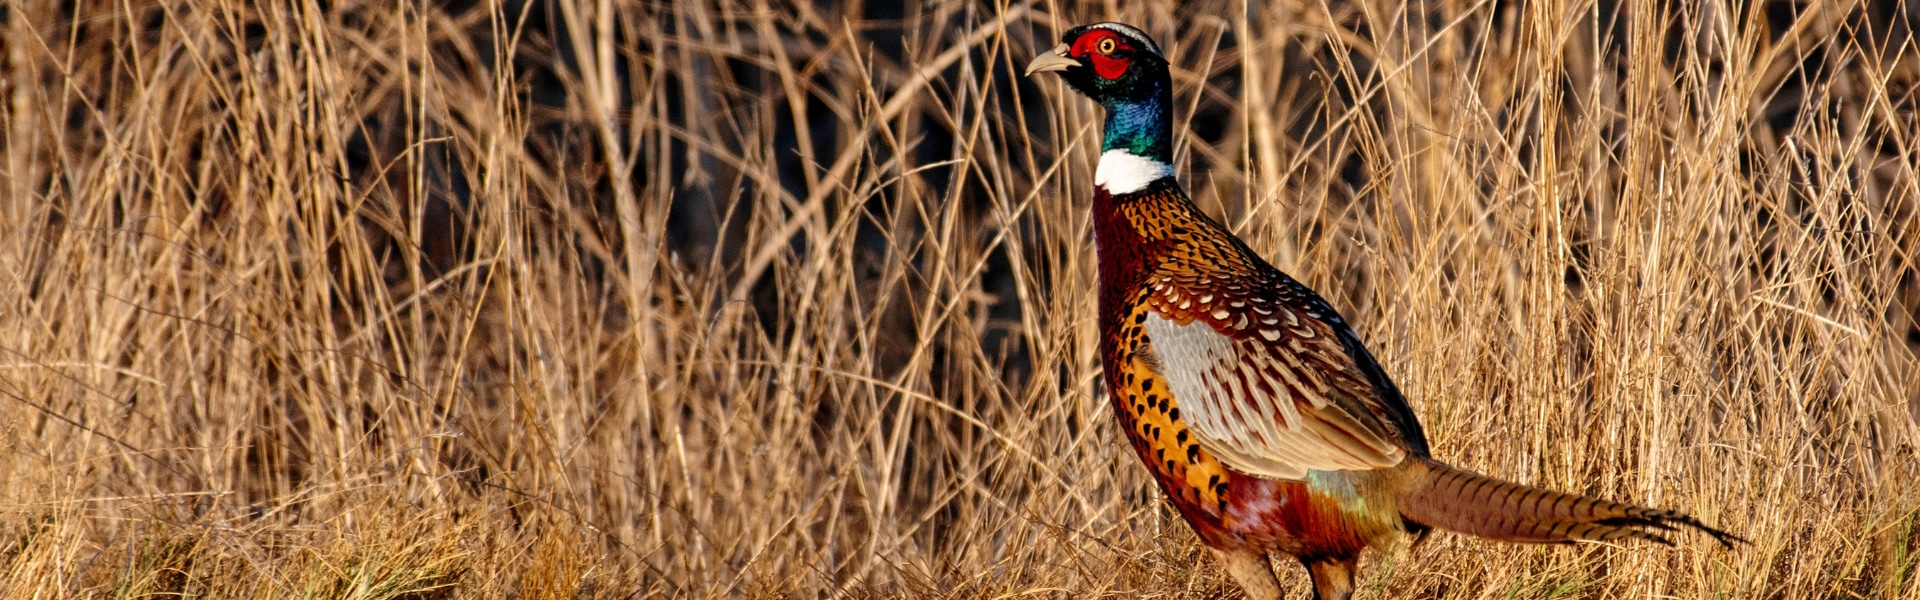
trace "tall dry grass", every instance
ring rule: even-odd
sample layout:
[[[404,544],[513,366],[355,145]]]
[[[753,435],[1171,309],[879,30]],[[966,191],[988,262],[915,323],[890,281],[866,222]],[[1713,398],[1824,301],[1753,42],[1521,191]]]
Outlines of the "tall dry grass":
[[[1158,35],[1175,66],[1180,175],[1203,206],[1345,311],[1412,399],[1442,459],[1502,477],[1686,510],[1753,540],[1729,551],[1695,535],[1676,546],[1501,546],[1446,535],[1368,555],[1364,598],[1915,598],[1920,311],[1915,16],[1895,3],[1290,2],[970,3],[797,2],[287,3],[12,0],[4,6],[4,233],[0,248],[0,596],[36,597],[1212,597],[1232,590],[1121,445],[1096,377],[1088,201],[1099,111],[1052,80],[1025,81],[1014,70],[1073,23],[1123,19]],[[1307,594],[1299,570],[1281,564],[1295,598]]]

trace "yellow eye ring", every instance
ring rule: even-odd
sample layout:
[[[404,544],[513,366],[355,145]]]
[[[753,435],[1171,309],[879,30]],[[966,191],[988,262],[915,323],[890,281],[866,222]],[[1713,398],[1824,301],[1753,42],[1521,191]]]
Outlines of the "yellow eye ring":
[[[1117,48],[1117,44],[1113,38],[1105,38],[1098,41],[1097,50],[1102,54],[1112,54]]]

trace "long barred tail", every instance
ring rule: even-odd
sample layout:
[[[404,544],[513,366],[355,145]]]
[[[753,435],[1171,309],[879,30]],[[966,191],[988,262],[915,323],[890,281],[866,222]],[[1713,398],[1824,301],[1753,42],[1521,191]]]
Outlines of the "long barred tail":
[[[1662,533],[1674,531],[1681,525],[1700,530],[1726,545],[1746,540],[1704,524],[1689,515],[1551,491],[1493,479],[1422,458],[1413,458],[1405,467],[1405,485],[1398,501],[1402,517],[1414,523],[1501,541],[1532,543],[1565,543],[1579,540],[1606,541],[1632,538],[1672,544]]]

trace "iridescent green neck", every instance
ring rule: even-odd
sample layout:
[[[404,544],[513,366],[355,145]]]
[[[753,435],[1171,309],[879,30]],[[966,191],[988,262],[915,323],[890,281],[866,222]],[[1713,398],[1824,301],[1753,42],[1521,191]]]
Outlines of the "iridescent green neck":
[[[1114,98],[1102,103],[1106,113],[1102,151],[1122,149],[1134,155],[1167,163],[1172,162],[1171,105],[1170,83],[1163,79],[1151,83],[1152,89],[1131,98]]]

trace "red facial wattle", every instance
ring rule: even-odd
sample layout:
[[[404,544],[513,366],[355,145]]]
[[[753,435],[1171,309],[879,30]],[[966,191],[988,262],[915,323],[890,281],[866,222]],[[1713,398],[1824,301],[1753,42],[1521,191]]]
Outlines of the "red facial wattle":
[[[1092,62],[1096,72],[1104,79],[1113,80],[1120,78],[1127,71],[1129,60],[1110,56],[1097,54],[1092,55]]]
[[[1072,56],[1083,57],[1091,64],[1098,75],[1107,80],[1115,80],[1124,75],[1129,68],[1130,54],[1131,47],[1115,35],[1108,32],[1096,31],[1077,40],[1070,52]],[[1109,42],[1109,53],[1099,52],[1103,41]]]

